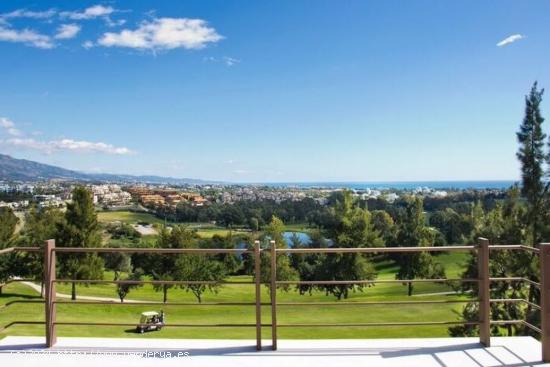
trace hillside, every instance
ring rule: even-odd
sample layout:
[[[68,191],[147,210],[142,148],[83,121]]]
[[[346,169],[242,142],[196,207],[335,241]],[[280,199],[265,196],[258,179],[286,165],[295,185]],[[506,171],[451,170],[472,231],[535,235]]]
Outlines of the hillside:
[[[92,174],[80,172],[24,159],[17,159],[5,154],[0,154],[0,180],[11,181],[32,181],[54,179],[60,179],[82,181],[121,182],[165,183],[168,184],[199,184],[212,183],[214,182],[197,179],[165,177],[159,176],[142,176],[111,174]]]

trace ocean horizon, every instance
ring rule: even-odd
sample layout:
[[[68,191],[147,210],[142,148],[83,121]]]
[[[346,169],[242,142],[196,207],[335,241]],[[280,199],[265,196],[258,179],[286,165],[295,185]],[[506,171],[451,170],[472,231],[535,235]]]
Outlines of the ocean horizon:
[[[386,189],[409,190],[413,190],[417,188],[422,188],[458,190],[475,189],[479,190],[484,189],[507,189],[520,181],[508,180],[465,180],[463,181],[383,181],[361,182],[293,182],[260,183],[254,184],[271,187],[286,187],[309,188],[317,188],[338,189],[343,188],[359,190],[372,189]]]

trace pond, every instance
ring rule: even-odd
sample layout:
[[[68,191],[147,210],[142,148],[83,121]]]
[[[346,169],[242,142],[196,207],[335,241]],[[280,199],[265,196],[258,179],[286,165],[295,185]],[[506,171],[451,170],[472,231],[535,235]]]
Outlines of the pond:
[[[295,234],[303,244],[305,244],[309,243],[311,239],[309,235],[310,234],[308,234],[304,232],[292,232],[288,231],[290,232],[284,232],[283,235],[289,247],[292,247],[292,238]]]
[[[288,231],[290,232],[283,232],[283,236],[286,241],[288,246],[292,248],[292,238],[294,234],[296,234],[302,243],[305,244],[309,243],[311,238],[310,237],[307,233],[303,232],[292,232]],[[245,243],[243,242],[239,244],[238,243],[237,248],[246,248],[249,246]]]

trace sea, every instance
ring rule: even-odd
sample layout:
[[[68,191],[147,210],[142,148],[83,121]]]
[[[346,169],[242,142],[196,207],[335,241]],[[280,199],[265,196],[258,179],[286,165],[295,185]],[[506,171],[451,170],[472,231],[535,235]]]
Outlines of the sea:
[[[359,190],[372,189],[385,189],[408,190],[413,190],[417,188],[428,188],[442,190],[447,189],[451,190],[484,189],[507,189],[519,182],[511,180],[492,180],[476,181],[472,181],[396,181],[364,182],[290,182],[264,183],[260,185],[265,186],[283,188],[289,188],[293,187],[300,188],[321,188],[334,189],[343,188]]]

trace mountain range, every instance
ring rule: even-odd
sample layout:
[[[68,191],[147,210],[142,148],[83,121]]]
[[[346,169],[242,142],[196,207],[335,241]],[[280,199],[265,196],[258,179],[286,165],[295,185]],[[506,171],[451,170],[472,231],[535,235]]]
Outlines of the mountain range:
[[[0,180],[9,181],[33,181],[55,179],[94,182],[125,182],[167,184],[177,185],[188,184],[196,184],[219,183],[219,182],[188,178],[180,178],[145,175],[138,176],[121,174],[91,173],[87,173],[66,169],[59,167],[23,159],[17,159],[5,154],[0,154]]]

